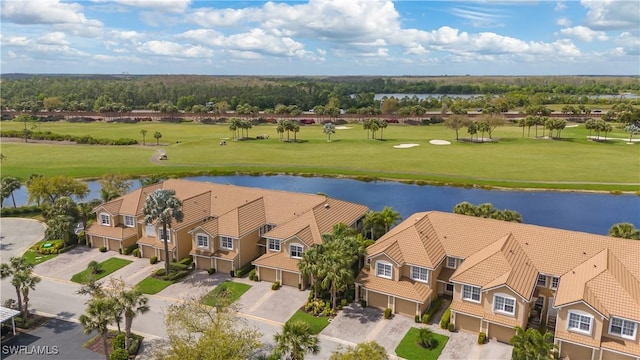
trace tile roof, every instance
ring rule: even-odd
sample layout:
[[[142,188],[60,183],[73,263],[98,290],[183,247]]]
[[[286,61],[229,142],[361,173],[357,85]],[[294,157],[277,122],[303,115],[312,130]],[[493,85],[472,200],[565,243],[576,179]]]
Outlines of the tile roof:
[[[433,292],[427,284],[409,279],[401,276],[400,281],[396,281],[375,276],[369,273],[369,270],[364,269],[359,275],[355,282],[362,285],[367,289],[382,293],[395,295],[395,296],[421,303],[425,302]]]
[[[144,236],[140,238],[139,238],[137,242],[138,244],[149,245],[154,247],[155,248],[164,249],[164,242],[160,241],[159,241],[154,237],[148,237]],[[176,248],[175,247],[175,242],[171,241],[168,245],[170,251],[171,251]]]
[[[603,337],[601,343],[601,347],[605,349],[609,349],[620,352],[625,353],[631,354],[637,357],[640,357],[640,344],[636,341],[619,338],[613,339],[614,338]]]
[[[137,235],[137,234],[134,228],[127,227],[123,226],[117,226],[113,227],[107,226],[103,226],[97,223],[93,223],[87,230],[87,233],[90,233],[92,235],[121,240]]]
[[[267,253],[252,262],[253,265],[258,266],[264,266],[264,267],[281,269],[286,271],[300,273],[298,266],[299,260],[291,258],[284,252],[274,252],[270,253]]]

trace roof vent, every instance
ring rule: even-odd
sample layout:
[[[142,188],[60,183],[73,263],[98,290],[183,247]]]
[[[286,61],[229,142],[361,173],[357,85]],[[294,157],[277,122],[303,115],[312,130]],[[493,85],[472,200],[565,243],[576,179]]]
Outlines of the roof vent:
[[[324,206],[324,208],[328,208],[331,206],[327,203],[325,203]]]
[[[529,245],[528,242],[525,242],[525,245]]]

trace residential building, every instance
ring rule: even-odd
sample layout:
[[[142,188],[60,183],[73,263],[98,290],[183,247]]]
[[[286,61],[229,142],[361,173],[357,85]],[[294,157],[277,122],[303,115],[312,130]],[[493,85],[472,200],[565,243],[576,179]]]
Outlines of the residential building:
[[[331,231],[334,224],[341,223],[357,227],[363,216],[369,209],[365,206],[331,198],[324,195],[307,194],[176,179],[171,179],[163,182],[138,189],[126,195],[100,205],[94,209],[98,220],[87,229],[86,234],[93,247],[103,247],[117,251],[137,244],[143,257],[150,258],[155,256],[164,261],[164,245],[161,226],[157,223],[145,224],[143,210],[146,197],[157,189],[173,189],[176,193],[176,197],[182,201],[184,217],[182,222],[173,221],[167,229],[170,254],[172,259],[180,259],[192,254],[196,268],[207,269],[213,268],[220,272],[230,273],[250,263],[261,255],[273,253],[276,240],[284,243],[296,238],[303,246],[292,253],[291,261],[295,261],[307,245],[317,241],[322,233]],[[260,265],[274,269],[288,269],[286,259],[282,257],[282,265]],[[269,270],[258,269],[264,277]],[[296,279],[292,284],[296,287],[300,281]]]
[[[622,239],[592,234],[433,211],[414,214],[395,227],[367,249],[367,264],[356,280],[356,296],[374,307],[391,308],[393,312],[412,316],[422,314],[436,296],[451,295],[451,320],[456,329],[487,333],[488,337],[507,343],[514,334],[514,327],[545,326],[554,332],[561,357],[575,359],[640,359],[638,328],[640,321],[640,241]]]

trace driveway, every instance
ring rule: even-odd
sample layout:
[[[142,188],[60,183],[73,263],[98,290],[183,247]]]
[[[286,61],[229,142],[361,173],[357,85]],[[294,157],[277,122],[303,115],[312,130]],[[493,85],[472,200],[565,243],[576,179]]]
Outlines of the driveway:
[[[231,279],[229,274],[217,273],[210,275],[204,270],[195,269],[191,274],[176,283],[168,287],[155,295],[158,296],[174,299],[178,299],[199,298],[205,295],[212,290],[219,284],[226,280]]]
[[[239,300],[240,312],[249,317],[256,317],[282,324],[288,320],[293,314],[305,304],[309,295],[309,290],[302,291],[297,288],[289,286],[283,286],[278,290],[271,290],[272,283],[263,281],[256,282],[248,280],[247,278],[234,279],[234,281],[243,282],[252,286]]]
[[[0,218],[0,255],[2,263],[7,263],[11,257],[20,256],[32,245],[44,238],[45,226],[40,222],[32,219],[10,218]]]
[[[68,359],[99,360],[104,359],[104,355],[83,348],[82,345],[94,335],[84,335],[82,326],[77,323],[56,319],[51,319],[42,326],[27,333],[22,333],[3,344],[1,349],[2,359],[40,359],[44,360],[55,359],[59,359],[70,360]]]

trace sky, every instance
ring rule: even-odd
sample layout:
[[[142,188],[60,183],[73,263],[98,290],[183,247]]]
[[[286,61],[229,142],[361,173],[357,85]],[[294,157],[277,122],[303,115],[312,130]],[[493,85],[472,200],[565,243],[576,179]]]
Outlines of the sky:
[[[263,75],[370,75],[374,76],[511,75],[640,75],[640,0],[529,1],[525,0],[464,1],[316,0],[282,1],[145,0],[100,0],[78,1],[50,0],[0,0],[0,73],[142,74]]]

